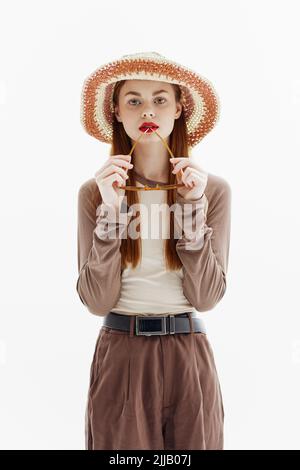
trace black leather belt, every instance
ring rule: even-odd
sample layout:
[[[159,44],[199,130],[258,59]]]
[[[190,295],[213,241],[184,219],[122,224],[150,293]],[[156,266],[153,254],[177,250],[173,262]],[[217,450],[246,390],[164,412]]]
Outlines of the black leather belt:
[[[172,314],[164,316],[144,316],[134,315],[134,335],[144,335],[148,336],[153,335],[161,335],[181,333],[191,333],[189,320],[187,312],[179,314]],[[130,326],[132,315],[118,314],[114,312],[109,312],[104,319],[103,325],[111,328],[130,332]],[[194,316],[194,312],[191,312],[194,332],[201,332],[206,334],[206,329],[202,319]]]

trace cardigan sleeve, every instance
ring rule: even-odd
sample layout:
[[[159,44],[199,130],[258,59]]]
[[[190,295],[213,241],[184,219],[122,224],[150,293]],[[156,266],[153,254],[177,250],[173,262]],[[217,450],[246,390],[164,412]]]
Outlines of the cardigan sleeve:
[[[205,193],[199,200],[189,201],[177,194],[177,200],[181,207],[184,215],[184,206],[188,203],[187,220],[188,234],[183,220],[183,236],[176,242],[176,251],[183,265],[183,293],[193,306],[200,312],[210,310],[223,298],[226,288],[226,277],[230,245],[231,207],[231,188],[225,179],[219,179],[223,183],[212,193],[209,202]],[[190,231],[191,225],[195,223],[197,218],[198,226],[195,237]]]
[[[120,250],[121,242],[127,227],[129,219],[129,215],[124,210],[124,205],[121,206],[120,212],[114,214],[111,208],[103,203],[100,194],[100,203],[97,207],[93,204],[90,189],[84,185],[79,189],[78,198],[78,225],[77,240],[78,262],[78,277],[76,285],[76,289],[81,300],[91,313],[100,316],[105,316],[115,305],[119,297],[121,285],[121,254]]]

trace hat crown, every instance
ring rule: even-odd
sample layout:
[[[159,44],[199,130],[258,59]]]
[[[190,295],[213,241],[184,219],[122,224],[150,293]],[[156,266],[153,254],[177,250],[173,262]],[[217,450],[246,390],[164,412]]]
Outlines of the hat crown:
[[[123,55],[122,58],[137,59],[160,59],[162,60],[166,58],[161,54],[157,52],[153,51],[147,51],[145,52],[140,52],[131,54]]]

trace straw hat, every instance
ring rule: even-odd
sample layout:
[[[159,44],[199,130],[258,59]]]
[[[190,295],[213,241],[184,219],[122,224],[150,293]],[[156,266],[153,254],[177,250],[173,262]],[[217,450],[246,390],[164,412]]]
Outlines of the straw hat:
[[[211,83],[205,78],[192,70],[173,61],[156,52],[141,52],[133,54],[124,55],[119,59],[101,66],[85,79],[81,95],[80,121],[87,133],[105,143],[112,143],[113,129],[112,125],[114,111],[112,98],[115,84],[121,80],[131,80],[136,79],[160,81],[179,85],[182,92],[182,103],[188,131],[188,145],[193,147],[206,135],[211,131],[218,121],[220,106],[219,99]]]

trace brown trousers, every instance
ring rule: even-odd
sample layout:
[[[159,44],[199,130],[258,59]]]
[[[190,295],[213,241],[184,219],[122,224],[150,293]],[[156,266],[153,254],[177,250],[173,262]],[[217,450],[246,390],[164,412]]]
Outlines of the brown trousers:
[[[134,317],[131,319],[131,333],[102,326],[97,340],[90,372],[90,380],[85,417],[85,450],[212,450],[223,449],[223,436],[224,414],[221,390],[212,349],[206,334],[196,332],[168,335],[137,336],[133,334]]]

